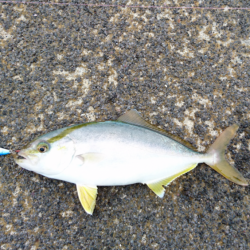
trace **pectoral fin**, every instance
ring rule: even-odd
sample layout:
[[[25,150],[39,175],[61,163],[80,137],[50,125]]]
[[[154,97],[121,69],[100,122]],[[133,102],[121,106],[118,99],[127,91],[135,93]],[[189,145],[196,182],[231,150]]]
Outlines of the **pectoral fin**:
[[[163,198],[165,191],[166,190],[162,187],[164,186],[166,187],[168,185],[175,179],[180,176],[188,172],[194,168],[195,168],[197,164],[195,164],[188,167],[188,168],[183,171],[159,181],[155,181],[148,183],[147,184],[147,185],[158,197]]]
[[[87,213],[92,215],[95,207],[97,194],[97,187],[95,186],[89,187],[91,186],[78,185],[77,183],[77,188],[78,196],[82,205],[84,209]]]
[[[82,161],[82,163],[88,162],[89,163],[95,163],[99,162],[104,158],[102,154],[101,153],[91,152],[86,152],[88,153],[84,153],[76,156],[77,159],[81,161]]]

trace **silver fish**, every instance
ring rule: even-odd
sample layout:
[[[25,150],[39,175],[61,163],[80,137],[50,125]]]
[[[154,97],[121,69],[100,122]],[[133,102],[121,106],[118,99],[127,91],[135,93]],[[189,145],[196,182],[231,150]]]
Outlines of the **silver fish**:
[[[224,157],[224,152],[228,143],[234,136],[238,128],[236,124],[226,129],[213,144],[206,153],[199,153],[189,144],[179,138],[168,133],[148,123],[141,118],[136,110],[131,110],[114,121],[98,122],[87,123],[64,128],[51,132],[40,137],[33,141],[25,148],[18,153],[20,159],[16,158],[16,163],[25,169],[30,170],[50,178],[71,182],[76,184],[79,198],[83,207],[87,213],[92,214],[96,203],[97,190],[97,186],[129,185],[136,183],[141,183],[145,184],[157,195],[162,198],[166,189],[162,186],[166,186],[176,178],[193,169],[200,163],[205,163],[234,183],[244,186],[248,185],[245,179],[238,170],[229,164]]]

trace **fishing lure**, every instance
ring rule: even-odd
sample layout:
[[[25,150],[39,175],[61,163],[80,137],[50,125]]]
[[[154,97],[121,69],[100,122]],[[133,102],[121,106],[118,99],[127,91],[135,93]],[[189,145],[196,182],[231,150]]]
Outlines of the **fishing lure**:
[[[3,148],[0,148],[0,156],[3,155],[7,155],[11,153],[11,151]]]

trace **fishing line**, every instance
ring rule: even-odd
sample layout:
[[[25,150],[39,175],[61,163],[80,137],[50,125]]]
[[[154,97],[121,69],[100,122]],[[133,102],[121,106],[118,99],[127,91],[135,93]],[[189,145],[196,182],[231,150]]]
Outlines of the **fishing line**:
[[[250,7],[207,7],[187,6],[167,6],[163,5],[161,6],[157,6],[129,5],[125,5],[105,4],[89,4],[79,3],[81,4],[73,3],[64,3],[58,2],[60,3],[52,2],[39,2],[33,1],[29,2],[21,1],[2,1],[0,0],[0,3],[19,4],[26,4],[45,5],[58,5],[79,6],[98,7],[107,7],[132,8],[151,9],[191,9],[210,10],[225,10],[223,11],[232,10],[250,10]]]

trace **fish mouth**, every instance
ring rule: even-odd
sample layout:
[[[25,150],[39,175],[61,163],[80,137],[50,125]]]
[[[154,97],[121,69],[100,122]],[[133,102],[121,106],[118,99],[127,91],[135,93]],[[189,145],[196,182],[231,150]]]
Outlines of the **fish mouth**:
[[[28,158],[29,157],[25,154],[21,152],[19,152],[16,156],[15,158],[17,162],[18,160],[19,162],[23,160],[27,160]]]
[[[17,158],[18,160],[22,159],[20,160],[25,159],[26,159],[26,157],[21,155],[18,155]]]

